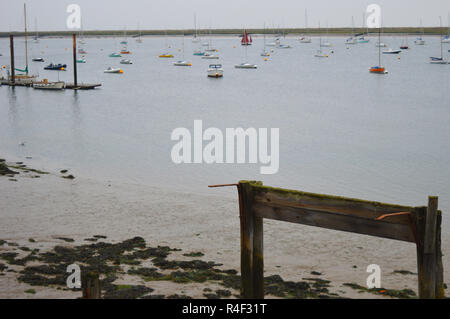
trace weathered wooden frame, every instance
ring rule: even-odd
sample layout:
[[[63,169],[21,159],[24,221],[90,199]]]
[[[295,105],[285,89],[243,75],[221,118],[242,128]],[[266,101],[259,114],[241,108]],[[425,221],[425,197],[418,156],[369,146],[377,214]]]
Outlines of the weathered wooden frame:
[[[241,295],[245,298],[264,298],[263,218],[265,218],[374,236],[415,243],[417,248],[417,258],[419,298],[444,298],[443,268],[441,246],[441,227],[442,213],[438,209],[438,197],[429,196],[428,207],[413,207],[382,203],[342,197],[317,194],[263,186],[262,182],[250,181],[240,181],[237,185],[239,194],[241,240],[241,276],[242,280]]]

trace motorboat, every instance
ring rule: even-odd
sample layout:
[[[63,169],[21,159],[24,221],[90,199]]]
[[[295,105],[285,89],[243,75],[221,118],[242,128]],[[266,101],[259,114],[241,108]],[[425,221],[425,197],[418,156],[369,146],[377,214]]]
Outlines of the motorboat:
[[[391,48],[387,49],[389,50],[385,50],[381,53],[386,54],[398,54],[402,52],[401,50],[395,50]]]
[[[120,62],[120,64],[133,64],[133,62],[131,60],[127,59],[122,59]]]
[[[51,63],[43,68],[46,70],[65,70],[67,66],[66,64],[57,64]]]
[[[35,62],[44,62],[44,59],[40,57],[38,58],[33,58],[32,61]]]
[[[122,57],[121,54],[113,52],[114,53],[109,54],[109,57]]]
[[[173,58],[174,56],[172,54],[168,53],[164,53],[158,56],[161,58]]]
[[[119,74],[123,73],[123,70],[119,68],[115,68],[109,67],[105,70],[104,69],[104,73],[121,73]]]
[[[205,53],[203,57],[202,55],[202,59],[219,59],[219,56],[207,53]]]
[[[32,86],[34,89],[51,90],[61,90],[65,89],[65,82],[61,81],[53,82],[48,82],[47,78],[40,82],[34,82]]]
[[[212,64],[208,66],[207,75],[209,77],[218,78],[223,77],[223,69],[221,64]]]
[[[174,62],[173,65],[176,66],[191,66],[192,64],[190,62],[186,61],[176,61],[178,62]]]
[[[78,63],[86,63],[86,60],[84,58],[80,58],[75,61]]]
[[[235,65],[235,68],[244,69],[257,69],[257,65],[255,64],[246,63],[243,63]]]

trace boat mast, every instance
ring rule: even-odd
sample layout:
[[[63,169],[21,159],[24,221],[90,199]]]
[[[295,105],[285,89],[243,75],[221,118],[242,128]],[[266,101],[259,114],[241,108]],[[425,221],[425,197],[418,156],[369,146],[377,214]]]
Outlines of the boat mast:
[[[27,29],[26,12],[26,5],[24,2],[24,22],[25,40],[25,53],[26,65],[25,72],[27,76],[28,74],[28,52],[27,35]]]
[[[443,46],[442,39],[443,41],[442,36],[442,18],[441,16],[439,17],[440,23],[440,42],[441,56],[441,60],[443,60]]]
[[[381,67],[381,27],[380,25],[379,32],[379,39],[378,43],[379,43],[378,47],[379,49],[379,67]]]

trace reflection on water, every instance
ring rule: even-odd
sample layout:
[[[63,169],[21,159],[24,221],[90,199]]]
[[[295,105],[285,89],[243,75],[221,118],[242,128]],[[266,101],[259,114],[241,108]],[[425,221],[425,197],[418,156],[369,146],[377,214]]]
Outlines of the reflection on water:
[[[450,118],[448,93],[450,66],[427,64],[428,57],[439,50],[439,38],[429,38],[426,46],[415,46],[397,56],[383,56],[383,63],[390,72],[384,76],[370,74],[367,69],[379,60],[374,37],[369,44],[359,44],[346,50],[343,37],[330,39],[334,46],[327,60],[314,58],[319,39],[310,44],[301,44],[291,37],[284,40],[294,48],[274,51],[266,62],[261,56],[262,40],[258,38],[248,50],[247,62],[258,64],[258,70],[235,69],[234,65],[243,62],[245,51],[239,44],[239,38],[214,38],[225,76],[219,81],[205,77],[209,62],[191,54],[198,46],[185,40],[185,58],[193,62],[191,67],[173,67],[172,62],[181,59],[181,38],[169,39],[175,59],[158,59],[165,46],[164,39],[149,38],[141,44],[130,42],[132,65],[119,65],[120,59],[109,58],[108,54],[116,50],[114,39],[88,39],[85,46],[87,63],[77,65],[79,81],[102,83],[102,87],[92,91],[47,92],[28,88],[0,88],[0,99],[8,102],[0,104],[0,150],[20,156],[33,155],[33,161],[40,159],[49,166],[54,163],[59,167],[70,167],[79,175],[87,175],[107,179],[118,179],[191,191],[208,192],[207,185],[234,182],[240,179],[263,180],[265,184],[411,205],[426,205],[428,195],[440,195],[440,206],[446,215],[450,210]],[[280,128],[280,169],[278,174],[259,176],[259,165],[174,165],[169,154],[174,143],[169,139],[173,128],[185,127],[192,131],[194,119],[201,119],[205,127]],[[42,64],[32,63],[31,71],[51,80],[72,81],[71,55],[64,48],[71,47],[71,39],[42,39],[45,62],[68,63],[67,72],[44,71]],[[104,74],[103,70],[110,66],[123,68],[124,74]],[[386,38],[393,49],[400,45],[402,38]],[[8,42],[0,39],[0,51],[6,52]],[[24,59],[18,51],[17,62],[20,66]],[[27,142],[25,149],[17,146],[22,140]],[[0,63],[7,64],[8,56],[2,56]]]

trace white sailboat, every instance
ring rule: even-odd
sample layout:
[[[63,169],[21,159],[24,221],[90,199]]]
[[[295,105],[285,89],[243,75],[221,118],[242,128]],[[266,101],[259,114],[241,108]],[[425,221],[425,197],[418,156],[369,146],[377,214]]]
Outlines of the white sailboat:
[[[138,21],[138,35],[136,41],[137,43],[141,43],[143,42],[141,36],[140,24]]]
[[[355,32],[354,34],[354,18],[352,15],[352,35],[351,37],[346,39],[345,44],[348,45],[353,45],[357,44],[357,40],[354,36]]]
[[[302,35],[301,37],[300,35],[299,42],[302,43],[311,43],[311,39],[310,37],[306,35]],[[306,33],[308,30],[308,26],[307,13],[307,9],[305,9],[305,27]]]
[[[177,61],[172,64],[175,66],[190,66],[193,65],[189,62],[185,60],[184,41],[184,34],[183,32],[182,43],[182,60]]]
[[[321,42],[321,47],[330,47],[332,46],[330,42],[328,40],[329,29],[328,28],[328,21],[327,23],[327,27],[326,40],[325,42]]]
[[[263,45],[263,49],[261,53],[261,56],[267,57],[271,55],[270,54],[267,50],[266,52],[266,28],[264,23]]]
[[[256,64],[252,64],[247,62],[247,50],[248,46],[246,44],[245,47],[245,62],[240,64],[235,65],[235,68],[244,69],[256,69],[257,67],[257,65]]]
[[[422,23],[422,19],[420,19],[420,24],[422,31],[422,36],[419,37],[413,42],[417,45],[425,45],[425,40],[423,39],[424,35],[424,29]]]
[[[443,43],[450,43],[450,11],[448,14],[448,30],[447,35],[443,37],[442,42]]]
[[[441,17],[439,17],[440,21],[440,57],[430,57],[430,64],[449,64],[449,63],[443,56],[443,51],[442,32],[442,21]]]
[[[196,21],[196,14],[194,14],[194,35],[192,41],[194,43],[199,43],[201,41],[198,35]]]
[[[316,57],[323,58],[328,58],[328,54],[324,53],[322,50],[322,37],[320,31],[320,20],[319,22],[319,48],[314,56]]]

